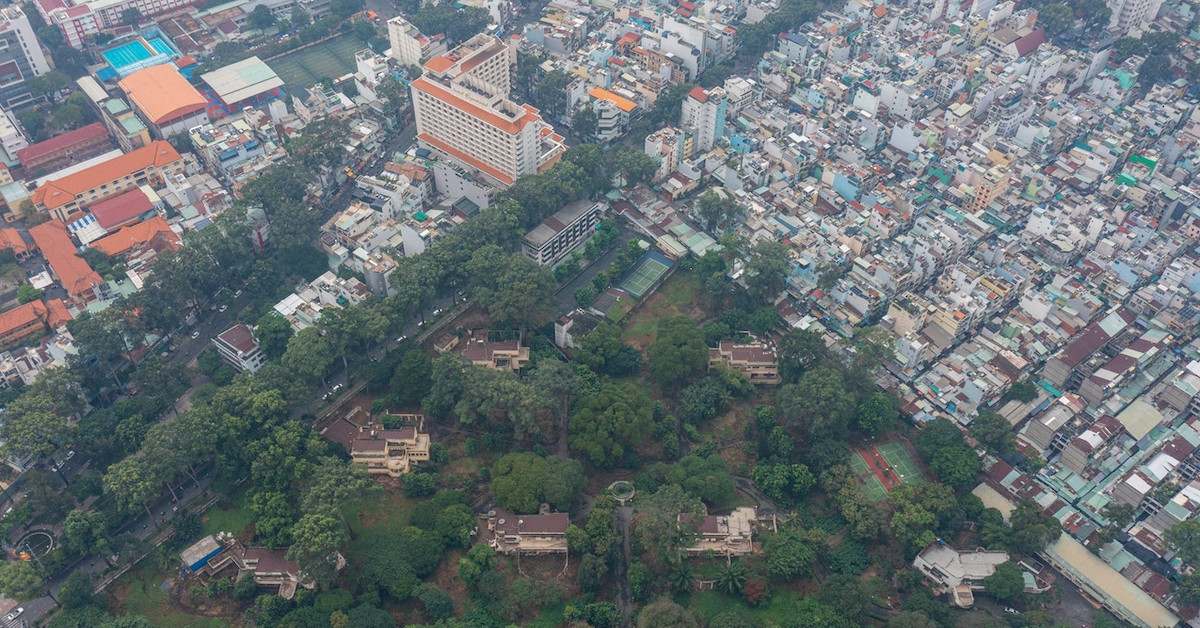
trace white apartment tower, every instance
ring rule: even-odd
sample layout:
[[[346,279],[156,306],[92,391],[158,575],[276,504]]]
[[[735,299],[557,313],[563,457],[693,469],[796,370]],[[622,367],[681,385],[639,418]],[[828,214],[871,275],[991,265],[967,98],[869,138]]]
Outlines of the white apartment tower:
[[[714,88],[707,90],[695,86],[682,103],[681,127],[693,133],[694,139],[694,150],[704,152],[710,150],[719,138],[724,135],[727,101],[726,92],[721,88]]]
[[[0,53],[0,103],[7,107],[20,106],[33,100],[27,85],[28,79],[50,72],[50,68],[34,30],[26,15],[19,6],[10,6],[0,9],[0,44],[4,45]]]
[[[1139,28],[1145,23],[1155,19],[1162,4],[1162,0],[1108,0],[1107,5],[1112,11],[1109,26],[1117,28],[1121,35],[1127,35],[1132,31]]]
[[[431,37],[422,34],[417,27],[398,15],[387,22],[389,43],[391,47],[391,56],[402,64],[408,66],[419,66],[432,57],[445,53],[447,49],[445,44],[443,35],[437,34]]]
[[[411,84],[418,139],[421,145],[444,155],[456,162],[481,173],[501,187],[511,185],[519,176],[539,173],[556,163],[566,149],[562,139],[541,117],[537,109],[529,105],[519,105],[508,99],[513,50],[495,36],[479,34],[448,53],[432,58],[423,65],[423,75]]]

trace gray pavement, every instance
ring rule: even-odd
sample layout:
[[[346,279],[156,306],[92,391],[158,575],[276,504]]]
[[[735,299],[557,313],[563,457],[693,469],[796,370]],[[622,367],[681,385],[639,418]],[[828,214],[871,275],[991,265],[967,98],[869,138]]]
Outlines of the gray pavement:
[[[554,297],[554,304],[559,314],[567,314],[579,306],[574,297],[575,290],[589,284],[594,276],[601,270],[606,271],[617,255],[619,249],[625,246],[629,239],[633,238],[636,234],[627,227],[621,219],[615,220],[619,233],[617,244],[566,284],[559,288]]]

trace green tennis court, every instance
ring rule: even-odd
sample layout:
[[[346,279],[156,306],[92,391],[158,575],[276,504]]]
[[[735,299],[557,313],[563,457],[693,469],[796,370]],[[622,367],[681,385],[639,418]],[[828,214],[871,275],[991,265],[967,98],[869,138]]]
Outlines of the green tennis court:
[[[640,299],[650,288],[656,282],[660,280],[670,268],[669,264],[648,255],[643,260],[621,284],[621,288]]]
[[[885,500],[887,496],[887,492],[881,482],[870,469],[859,453],[856,453],[851,458],[850,463],[852,469],[862,482],[865,494],[870,501],[877,502]]]
[[[900,443],[890,442],[876,447],[876,451],[880,454],[902,482],[909,483],[922,481],[921,472],[907,451]]]

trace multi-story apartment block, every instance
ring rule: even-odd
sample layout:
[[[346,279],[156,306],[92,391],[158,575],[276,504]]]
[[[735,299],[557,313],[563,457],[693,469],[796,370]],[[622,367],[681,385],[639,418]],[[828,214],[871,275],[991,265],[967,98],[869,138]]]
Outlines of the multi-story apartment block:
[[[0,42],[4,42],[0,53],[0,101],[6,108],[24,105],[34,100],[27,84],[28,79],[49,72],[50,68],[41,46],[27,17],[18,4],[0,9]]]
[[[522,238],[522,251],[526,256],[543,265],[548,265],[556,262],[589,237],[607,209],[606,202],[577,201],[568,204],[553,215],[546,219]]]
[[[556,163],[566,149],[562,139],[541,117],[537,109],[529,105],[519,105],[508,99],[513,50],[495,36],[479,34],[448,53],[433,58],[424,64],[424,74],[411,84],[419,143],[481,173],[502,186],[511,185],[519,176],[539,173]]]
[[[1114,27],[1122,34],[1127,34],[1132,30],[1140,28],[1146,22],[1153,20],[1157,15],[1162,4],[1162,0],[1109,0],[1107,4],[1112,11],[1109,27]]]
[[[243,323],[237,323],[215,337],[212,341],[221,357],[234,368],[240,372],[254,373],[267,362],[267,356],[261,349],[251,329]]]
[[[391,46],[391,56],[402,64],[408,66],[419,66],[433,57],[443,54],[447,51],[444,35],[440,34],[429,36],[422,34],[418,28],[400,16],[388,20],[387,25],[389,42]]]
[[[182,8],[196,4],[196,0],[35,0],[34,5],[47,24],[58,26],[62,30],[68,44],[75,48],[81,49],[98,34],[117,27],[125,26],[123,12],[129,9],[136,9],[142,19],[148,18],[176,11]]]
[[[682,105],[681,126],[691,132],[695,138],[694,147],[697,151],[709,151],[718,139],[724,135],[726,112],[726,94],[722,88],[705,89],[697,87],[691,90]]]

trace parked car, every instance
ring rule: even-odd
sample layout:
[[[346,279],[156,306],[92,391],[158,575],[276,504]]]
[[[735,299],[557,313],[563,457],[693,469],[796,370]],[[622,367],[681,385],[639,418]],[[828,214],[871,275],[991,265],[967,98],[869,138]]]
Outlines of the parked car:
[[[403,343],[409,337],[406,335],[401,335],[401,336],[397,338],[395,342],[399,344],[399,343]]]
[[[5,621],[11,621],[15,619],[22,614],[24,610],[23,607],[18,607],[5,616]]]
[[[243,291],[239,289],[234,292],[234,296],[235,298],[239,298],[243,293]]]
[[[194,339],[198,338],[200,334],[200,332],[199,331],[195,331],[191,334],[191,338]]]
[[[222,313],[224,312],[228,309],[228,305],[221,305],[218,311]]]

